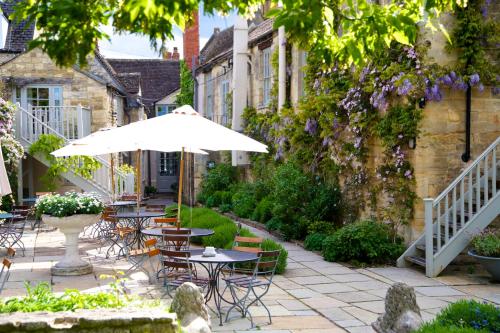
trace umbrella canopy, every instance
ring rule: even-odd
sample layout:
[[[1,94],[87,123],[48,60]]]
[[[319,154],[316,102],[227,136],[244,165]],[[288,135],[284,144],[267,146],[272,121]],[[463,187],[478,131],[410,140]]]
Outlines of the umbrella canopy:
[[[2,151],[0,146],[0,196],[4,196],[12,193],[11,189],[6,170],[5,166]]]
[[[199,115],[191,106],[185,105],[166,115],[132,123],[121,127],[98,131],[84,138],[74,141],[68,145],[51,153],[55,156],[88,155],[98,155],[117,152],[143,150],[151,150],[167,152],[179,151],[183,149],[188,152],[201,153],[205,150],[216,151],[227,150],[267,152],[267,146],[228,128],[213,122]]]

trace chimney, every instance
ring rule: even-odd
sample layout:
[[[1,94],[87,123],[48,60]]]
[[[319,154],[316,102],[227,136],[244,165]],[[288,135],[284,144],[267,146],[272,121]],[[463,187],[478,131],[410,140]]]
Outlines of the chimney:
[[[196,66],[198,64],[199,48],[199,29],[198,10],[193,15],[193,19],[189,26],[186,27],[183,36],[183,53],[186,64],[192,70],[193,60],[194,57]]]
[[[176,47],[173,48],[173,54],[172,52],[171,59],[174,60],[179,60],[180,56],[178,50],[178,48]]]
[[[162,52],[162,58],[165,60],[171,60],[172,58],[172,52],[171,52],[167,50],[166,50]]]

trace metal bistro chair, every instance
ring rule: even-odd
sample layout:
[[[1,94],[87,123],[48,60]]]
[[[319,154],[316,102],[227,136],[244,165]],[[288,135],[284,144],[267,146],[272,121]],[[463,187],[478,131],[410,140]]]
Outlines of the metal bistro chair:
[[[252,329],[254,326],[253,319],[249,309],[251,305],[260,303],[266,310],[269,318],[269,325],[272,321],[270,311],[261,299],[267,294],[272,283],[281,250],[275,251],[263,251],[259,253],[259,257],[255,265],[252,276],[243,275],[237,276],[231,276],[223,279],[226,283],[229,289],[234,302],[227,312],[225,321],[227,322],[231,311],[237,307],[241,313],[243,317],[250,316]],[[239,291],[243,293],[238,294]]]
[[[189,250],[190,246],[190,238],[191,230],[189,229],[166,228],[162,229],[162,237],[162,241],[161,247],[165,249],[176,250]]]
[[[2,292],[6,282],[8,281],[10,274],[10,268],[13,262],[6,258],[4,258],[2,263],[2,267],[0,271],[0,293]]]
[[[208,279],[198,278],[194,265],[190,261],[190,251],[167,250],[164,249],[160,250],[162,258],[162,270],[158,273],[162,272],[163,274],[157,278],[164,278],[164,285],[166,289],[166,295],[172,297],[170,292],[186,282],[190,282],[204,289],[208,286],[209,281]]]
[[[25,256],[25,245],[22,239],[24,232],[26,224],[27,216],[22,216],[18,215],[4,222],[0,227],[0,238],[1,246],[8,248],[12,248],[15,246],[19,247],[22,251],[22,256]]]
[[[176,218],[167,217],[165,218],[155,218],[153,221],[159,226],[163,228],[174,228],[176,224],[177,220]]]
[[[160,250],[156,247],[157,241],[156,239],[149,239],[144,242],[144,247],[136,249],[129,249],[129,246],[125,247],[125,254],[128,262],[132,265],[125,273],[126,276],[133,271],[137,270],[141,270],[148,276],[151,282],[151,275],[144,266],[149,262],[153,273],[158,269],[154,267],[153,258],[160,254]]]

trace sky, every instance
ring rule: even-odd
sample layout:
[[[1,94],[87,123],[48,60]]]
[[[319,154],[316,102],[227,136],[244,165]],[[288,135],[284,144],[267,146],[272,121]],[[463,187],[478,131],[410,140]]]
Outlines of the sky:
[[[104,29],[107,34],[111,36],[111,40],[100,41],[99,46],[100,51],[106,58],[161,58],[157,51],[151,48],[148,36],[143,36],[128,34],[115,34],[111,26],[106,26]],[[222,30],[232,25],[235,19],[236,15],[232,14],[226,17],[218,15],[203,15],[201,7],[199,16],[200,28],[200,50],[205,45],[216,27]],[[168,48],[171,52],[177,46],[182,59],[183,55],[182,52],[183,48],[182,31],[177,28],[174,31],[174,39],[166,43]]]

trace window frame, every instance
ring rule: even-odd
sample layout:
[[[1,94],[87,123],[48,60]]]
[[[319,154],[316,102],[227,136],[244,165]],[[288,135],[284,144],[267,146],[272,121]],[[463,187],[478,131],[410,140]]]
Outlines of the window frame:
[[[263,106],[268,106],[270,102],[271,98],[272,82],[272,66],[271,62],[272,58],[272,53],[271,46],[262,50],[262,90],[262,102]]]

